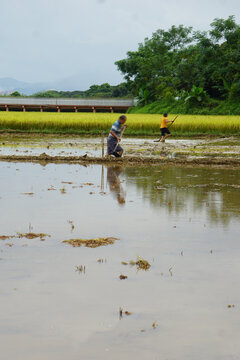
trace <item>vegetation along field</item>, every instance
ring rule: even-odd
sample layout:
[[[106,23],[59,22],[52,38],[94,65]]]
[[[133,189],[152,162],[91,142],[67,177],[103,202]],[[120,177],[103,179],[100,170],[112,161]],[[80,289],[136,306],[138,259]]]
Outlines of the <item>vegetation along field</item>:
[[[30,112],[26,113],[16,112],[0,112],[0,131],[6,131],[29,132],[58,133],[73,133],[99,135],[103,132],[107,134],[113,122],[118,118],[119,114],[101,113],[48,113]],[[172,133],[176,136],[191,136],[214,135],[218,136],[233,135],[239,136],[240,130],[240,116],[220,116],[180,115],[173,124],[171,128]],[[125,135],[131,135],[152,136],[160,135],[160,129],[161,115],[155,114],[128,114],[128,126]],[[170,114],[169,120],[174,119],[175,115]]]

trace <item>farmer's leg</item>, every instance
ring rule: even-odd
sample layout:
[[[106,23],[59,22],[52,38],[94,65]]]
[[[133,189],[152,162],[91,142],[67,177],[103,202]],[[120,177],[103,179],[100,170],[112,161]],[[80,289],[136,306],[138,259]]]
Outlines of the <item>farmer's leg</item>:
[[[166,128],[161,128],[161,136],[162,134],[160,141],[163,142],[165,141]]]
[[[116,157],[121,157],[123,153],[123,151],[122,147],[118,144],[117,148],[116,149],[114,153],[113,151],[113,155]]]
[[[169,137],[170,136],[172,135],[170,134],[166,134],[165,137],[165,139]]]
[[[114,137],[110,136],[109,135],[107,142],[108,149],[107,151],[108,155],[112,155],[116,147],[117,141]]]

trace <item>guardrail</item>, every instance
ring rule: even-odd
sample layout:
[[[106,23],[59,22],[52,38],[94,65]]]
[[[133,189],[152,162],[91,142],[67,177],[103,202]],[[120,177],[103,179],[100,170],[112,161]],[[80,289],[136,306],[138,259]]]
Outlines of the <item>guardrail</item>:
[[[135,106],[135,100],[131,99],[74,99],[52,98],[48,99],[44,98],[31,98],[15,97],[11,98],[7,97],[0,97],[0,110],[13,111],[59,111],[57,112],[66,111],[91,111],[95,112],[99,111],[118,112],[126,112],[129,107]]]

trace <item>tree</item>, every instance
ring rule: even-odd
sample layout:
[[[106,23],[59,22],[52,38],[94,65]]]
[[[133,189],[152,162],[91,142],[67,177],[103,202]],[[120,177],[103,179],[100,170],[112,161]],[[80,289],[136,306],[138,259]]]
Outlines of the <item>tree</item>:
[[[10,96],[14,97],[18,97],[22,95],[17,91],[15,91],[11,93]]]
[[[210,32],[193,31],[192,28],[181,25],[177,27],[173,26],[167,31],[162,30],[158,30],[153,34],[151,39],[146,38],[143,43],[140,43],[137,51],[129,51],[126,58],[116,62],[117,67],[123,74],[129,88],[133,95],[142,98],[141,103],[152,102],[162,98],[174,98],[184,91],[190,93],[195,86],[198,91],[202,88],[203,93],[215,99],[232,99],[237,97],[239,93],[240,75],[240,26],[236,24],[233,15],[226,19],[215,19],[211,24]]]

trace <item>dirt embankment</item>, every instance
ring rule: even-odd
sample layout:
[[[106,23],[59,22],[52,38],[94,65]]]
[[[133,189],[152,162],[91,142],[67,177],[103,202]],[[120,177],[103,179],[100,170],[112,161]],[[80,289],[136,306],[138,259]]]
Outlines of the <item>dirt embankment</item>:
[[[236,166],[240,166],[240,158],[214,157],[198,157],[190,156],[192,157],[182,155],[179,157],[175,157],[173,158],[166,156],[151,157],[147,156],[124,156],[123,158],[103,157],[95,157],[73,156],[51,156],[44,153],[38,156],[12,155],[0,155],[0,161],[26,162],[53,163],[63,163],[96,164],[108,164],[115,165],[113,164],[132,165],[151,165],[172,164],[185,165],[183,164],[204,165],[213,165]]]

